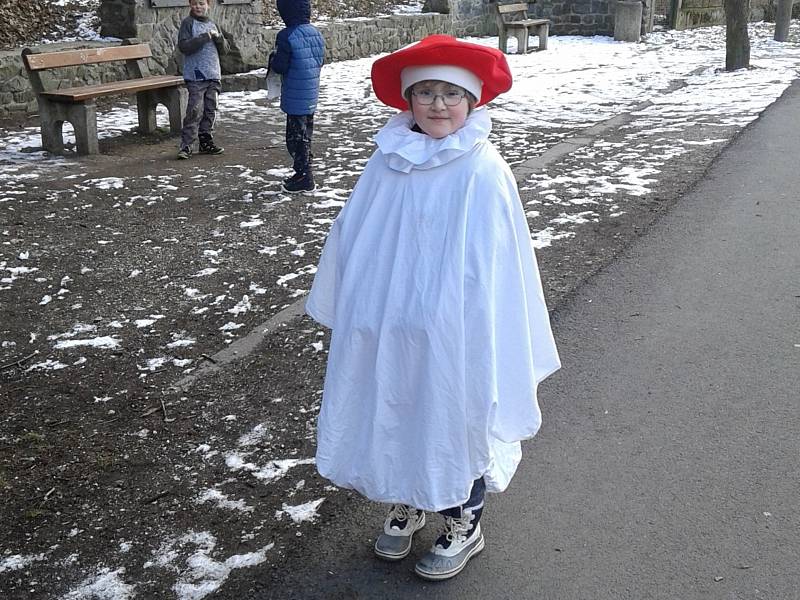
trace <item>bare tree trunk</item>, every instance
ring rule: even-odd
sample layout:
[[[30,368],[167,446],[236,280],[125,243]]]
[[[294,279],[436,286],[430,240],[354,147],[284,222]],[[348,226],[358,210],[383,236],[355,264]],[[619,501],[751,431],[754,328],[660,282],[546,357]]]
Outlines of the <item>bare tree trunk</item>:
[[[767,0],[766,4],[763,5],[764,15],[763,20],[766,22],[775,23],[776,0]]]
[[[785,42],[788,37],[792,8],[793,0],[777,0],[777,5],[775,17],[775,24],[774,41]]]
[[[724,9],[726,20],[726,70],[731,71],[749,67],[750,57],[750,45],[748,33],[748,25],[750,13],[750,0],[724,0]]]

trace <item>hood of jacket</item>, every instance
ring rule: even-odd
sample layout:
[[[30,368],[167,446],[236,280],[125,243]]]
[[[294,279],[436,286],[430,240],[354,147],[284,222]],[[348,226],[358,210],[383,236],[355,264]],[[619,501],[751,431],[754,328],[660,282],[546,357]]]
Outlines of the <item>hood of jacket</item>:
[[[287,27],[297,25],[310,23],[311,11],[311,4],[310,0],[277,0],[277,7],[280,15]]]

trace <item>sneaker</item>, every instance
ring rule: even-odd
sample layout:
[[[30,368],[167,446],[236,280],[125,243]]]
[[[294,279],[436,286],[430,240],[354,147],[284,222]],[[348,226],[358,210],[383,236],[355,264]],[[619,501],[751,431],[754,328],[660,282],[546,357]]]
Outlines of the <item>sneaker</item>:
[[[463,570],[469,560],[484,549],[484,539],[480,527],[480,523],[475,524],[474,529],[471,523],[475,516],[471,511],[465,510],[460,518],[446,517],[445,529],[428,553],[419,560],[415,566],[415,573],[423,579],[437,581],[452,578]]]
[[[292,181],[284,182],[282,186],[283,191],[289,193],[313,192],[316,188],[316,187],[313,177],[309,172]]]
[[[216,146],[213,141],[214,140],[210,140],[206,142],[201,142],[199,145],[199,151],[201,154],[214,155],[219,155],[224,152],[224,148]]]
[[[185,160],[190,158],[192,156],[192,152],[191,148],[187,147],[182,147],[184,148],[181,148],[177,155],[177,159],[181,160]]]
[[[374,548],[375,554],[380,558],[390,561],[400,560],[408,555],[411,549],[413,535],[425,525],[425,512],[402,504],[394,504],[391,508],[384,524],[384,531],[377,539]]]

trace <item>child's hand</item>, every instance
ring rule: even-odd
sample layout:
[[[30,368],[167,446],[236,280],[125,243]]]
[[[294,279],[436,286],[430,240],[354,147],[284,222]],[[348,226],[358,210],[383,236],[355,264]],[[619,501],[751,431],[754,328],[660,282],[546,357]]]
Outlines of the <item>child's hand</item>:
[[[218,38],[222,36],[221,35],[217,30],[213,30],[209,32],[210,37],[212,41],[215,40],[220,39]]]

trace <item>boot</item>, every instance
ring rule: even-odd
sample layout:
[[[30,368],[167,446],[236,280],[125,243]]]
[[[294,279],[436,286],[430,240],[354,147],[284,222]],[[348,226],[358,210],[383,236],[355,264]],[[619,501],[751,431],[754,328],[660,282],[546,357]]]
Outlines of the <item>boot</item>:
[[[295,182],[299,180],[303,177],[303,173],[294,173],[292,176],[284,180],[283,183],[284,186]]]
[[[425,512],[402,504],[394,504],[385,520],[383,533],[377,539],[374,548],[375,554],[380,558],[390,561],[397,561],[407,556],[411,549],[413,535],[425,525]]]
[[[199,151],[201,154],[218,155],[223,153],[224,149],[215,145],[212,138],[211,134],[206,133],[199,135]]]
[[[290,178],[290,180],[281,185],[284,192],[291,193],[312,192],[316,188],[312,173],[310,171],[303,174],[297,179]]]
[[[460,514],[456,516],[446,516],[444,529],[429,552],[420,559],[415,566],[415,573],[422,578],[435,581],[452,578],[463,570],[469,560],[483,550],[485,544],[479,521],[482,506],[475,509],[465,508],[454,509]]]

